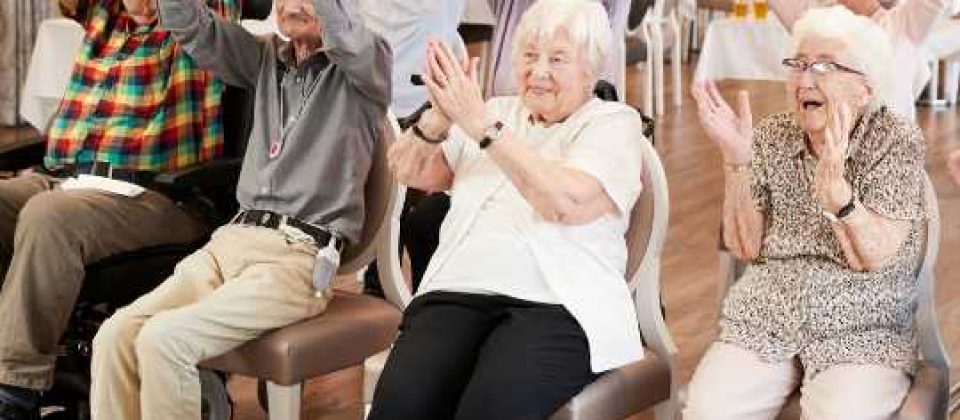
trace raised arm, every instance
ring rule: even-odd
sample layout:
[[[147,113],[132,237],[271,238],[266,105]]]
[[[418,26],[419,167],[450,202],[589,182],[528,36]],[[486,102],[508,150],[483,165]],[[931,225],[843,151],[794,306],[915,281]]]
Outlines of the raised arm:
[[[765,167],[761,153],[754,152],[751,142],[754,134],[748,94],[744,91],[739,92],[738,97],[739,104],[738,115],[724,101],[713,82],[697,83],[691,89],[698,106],[698,114],[701,125],[708,135],[721,149],[725,164],[725,194],[723,208],[723,239],[726,246],[734,256],[742,260],[753,260],[759,257],[766,223],[766,218],[763,210],[766,206],[765,193]]]
[[[912,43],[916,44],[922,44],[926,38],[934,27],[938,19],[947,12],[952,0],[910,0],[908,1],[902,1],[893,9],[889,12],[894,16],[892,16],[902,28],[903,32]]]
[[[453,180],[453,171],[444,154],[443,147],[452,148],[451,144],[445,144],[430,142],[418,136],[412,127],[407,129],[391,147],[388,153],[389,166],[400,184],[429,192],[447,191],[451,187]],[[450,124],[435,107],[425,111],[416,127],[427,139],[438,140],[448,136]]]
[[[830,121],[825,142],[815,173],[815,196],[825,211],[836,214],[850,202],[854,205],[852,212],[833,223],[832,227],[850,267],[859,271],[876,271],[882,269],[892,256],[896,254],[906,239],[913,220],[925,218],[923,171],[922,136],[917,128],[908,136],[900,136],[887,142],[889,149],[879,154],[881,158],[870,167],[870,171],[856,191],[845,176],[845,156],[852,119],[846,109],[833,110],[832,105],[830,110],[836,114]]]
[[[373,100],[385,106],[390,103],[392,58],[388,43],[381,37],[365,26],[356,0],[313,0],[314,7],[323,24],[323,44],[331,61],[345,71],[350,81],[360,92]]]
[[[768,6],[777,16],[782,24],[786,27],[787,30],[792,32],[793,25],[803,14],[810,6],[809,0],[768,0]]]
[[[158,7],[162,28],[169,31],[200,67],[211,70],[229,84],[246,88],[255,88],[264,47],[256,38],[237,23],[227,21],[196,0],[158,0]]]

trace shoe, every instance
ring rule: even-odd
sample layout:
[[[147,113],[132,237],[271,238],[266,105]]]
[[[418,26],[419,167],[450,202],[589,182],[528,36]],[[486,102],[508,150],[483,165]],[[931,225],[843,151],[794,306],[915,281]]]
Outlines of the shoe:
[[[29,409],[20,405],[0,399],[0,420],[39,420],[40,418],[39,407],[34,407],[33,409]]]

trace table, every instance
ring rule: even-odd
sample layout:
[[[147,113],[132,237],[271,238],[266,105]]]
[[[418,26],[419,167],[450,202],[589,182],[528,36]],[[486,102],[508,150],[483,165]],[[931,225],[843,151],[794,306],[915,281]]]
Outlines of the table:
[[[19,112],[23,118],[40,132],[45,131],[57,109],[71,77],[75,57],[83,43],[84,31],[81,25],[71,19],[61,18],[46,19],[40,25],[23,89],[21,103]]]
[[[750,19],[722,18],[714,19],[707,28],[700,53],[694,80],[711,80],[732,79],[785,81],[785,74],[781,62],[789,54],[790,36],[786,29],[771,13],[766,20],[760,21]]]

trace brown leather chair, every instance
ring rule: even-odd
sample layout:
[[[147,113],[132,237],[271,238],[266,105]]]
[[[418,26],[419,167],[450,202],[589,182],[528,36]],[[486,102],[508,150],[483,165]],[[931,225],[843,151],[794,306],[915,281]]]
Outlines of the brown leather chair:
[[[654,408],[657,420],[675,419],[679,405],[678,394],[677,350],[664,322],[661,301],[660,260],[668,228],[669,200],[665,173],[656,151],[648,141],[642,141],[643,163],[643,191],[633,208],[629,229],[626,236],[628,247],[627,279],[635,302],[639,327],[646,346],[643,359],[605,373],[558,410],[550,420],[618,420]]]
[[[907,420],[934,419],[944,419],[948,418],[949,382],[948,377],[951,364],[939,331],[935,301],[935,278],[934,269],[939,249],[940,224],[936,193],[929,179],[925,174],[926,194],[930,215],[926,230],[926,241],[923,260],[917,272],[919,290],[918,307],[915,316],[920,345],[920,357],[917,374],[913,379],[913,383],[896,415],[897,419]],[[777,418],[779,420],[801,420],[800,393],[797,389],[789,398]],[[723,289],[728,289],[742,272],[743,265],[724,252],[723,261],[727,269]]]
[[[303,383],[310,378],[360,364],[368,357],[388,347],[396,339],[401,315],[400,311],[394,303],[373,297],[337,292],[324,312],[316,317],[270,332],[226,354],[201,362],[201,368],[256,377],[266,381],[270,420],[299,419],[300,407]],[[338,274],[351,274],[368,265],[376,253],[379,261],[393,261],[390,272],[399,271],[396,251],[397,225],[390,222],[397,216],[398,200],[402,195],[387,166],[386,153],[400,129],[391,113],[387,117],[391,127],[384,127],[382,139],[377,143],[374,161],[365,188],[366,214],[360,243],[349,247],[344,252]],[[396,296],[399,288],[392,285],[383,285],[388,296]],[[381,264],[385,268],[391,266],[391,262]]]

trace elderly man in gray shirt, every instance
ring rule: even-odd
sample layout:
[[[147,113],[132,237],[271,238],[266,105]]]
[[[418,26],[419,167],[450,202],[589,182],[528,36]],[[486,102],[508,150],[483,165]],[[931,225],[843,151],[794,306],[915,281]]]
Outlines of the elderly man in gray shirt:
[[[365,27],[354,0],[274,0],[280,29],[287,38],[257,39],[239,26],[223,20],[194,0],[158,0],[161,23],[201,67],[211,69],[227,83],[255,91],[254,121],[236,193],[242,210],[232,223],[218,229],[205,247],[180,263],[168,281],[112,316],[102,326],[94,342],[91,401],[94,419],[200,419],[200,385],[196,363],[226,352],[267,331],[322,313],[329,299],[329,284],[342,247],[358,240],[364,215],[363,189],[390,100],[391,55],[387,42]]]

